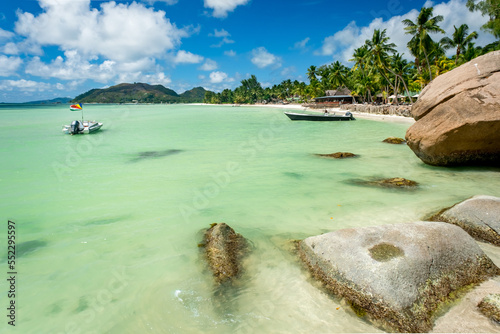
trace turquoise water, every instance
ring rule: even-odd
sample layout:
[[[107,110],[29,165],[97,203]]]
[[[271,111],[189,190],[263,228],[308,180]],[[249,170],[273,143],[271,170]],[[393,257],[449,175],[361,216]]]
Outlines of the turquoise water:
[[[92,135],[72,136],[62,134],[61,127],[80,115],[69,111],[67,106],[41,107],[0,107],[0,217],[5,227],[9,219],[16,223],[17,265],[16,329],[24,333],[134,333],[373,332],[379,330],[359,319],[342,303],[318,289],[290,252],[290,241],[338,229],[415,221],[430,213],[476,194],[500,196],[499,170],[483,168],[438,168],[424,165],[407,146],[385,144],[380,141],[390,136],[403,137],[409,125],[359,119],[354,122],[290,122],[280,110],[252,107],[169,105],[87,105],[84,117],[104,122],[103,130]],[[246,271],[237,285],[222,291],[214,286],[197,245],[201,240],[201,231],[214,222],[225,222],[252,242],[253,251],[246,261]],[[377,189],[359,185],[356,181],[376,177],[404,177],[421,183],[417,191]],[[331,153],[348,150],[361,156],[355,159],[333,160],[317,157],[314,153]],[[7,276],[6,226],[0,243],[3,273]],[[494,247],[481,245],[495,262],[500,263],[500,252]],[[3,278],[0,285],[4,297],[9,287]],[[3,310],[9,301],[2,297]]]

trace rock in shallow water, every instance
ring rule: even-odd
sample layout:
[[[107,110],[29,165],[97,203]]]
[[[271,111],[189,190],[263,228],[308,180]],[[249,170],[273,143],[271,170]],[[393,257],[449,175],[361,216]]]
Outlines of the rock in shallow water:
[[[383,140],[384,143],[397,144],[403,144],[407,142],[404,139],[396,137],[389,137]]]
[[[473,283],[478,283],[493,275],[498,275],[500,271],[484,253],[470,236],[457,226],[439,222],[417,222],[403,224],[353,229],[346,229],[308,238],[300,242],[299,254],[314,276],[325,284],[326,288],[336,295],[344,298],[358,309],[364,310],[375,323],[402,332],[426,332],[432,328],[432,315],[442,302],[446,301],[449,294]]]
[[[329,158],[339,159],[348,158],[357,157],[357,155],[349,152],[335,152],[337,153],[325,154],[316,154],[317,156]]]
[[[500,294],[491,294],[487,296],[479,303],[478,307],[482,313],[491,319],[495,321],[500,322]]]
[[[211,228],[206,231],[204,239],[204,245],[208,263],[217,283],[224,283],[238,276],[241,270],[241,260],[247,247],[247,242],[241,235],[236,233],[231,227],[224,223],[219,223],[211,225]]]
[[[482,195],[478,195],[461,202],[431,217],[431,220],[445,222],[459,226],[477,240],[491,243],[500,247],[500,198],[491,196]]]

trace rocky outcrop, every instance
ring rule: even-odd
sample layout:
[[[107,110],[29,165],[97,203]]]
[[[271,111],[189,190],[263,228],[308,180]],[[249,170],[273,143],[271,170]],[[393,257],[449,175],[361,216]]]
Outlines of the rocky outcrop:
[[[205,252],[209,266],[217,283],[222,283],[227,282],[238,276],[241,271],[241,260],[247,248],[247,242],[241,235],[236,233],[231,227],[224,223],[217,223],[219,224],[214,224],[205,232],[204,241]]]
[[[423,90],[417,102],[413,105],[412,114],[416,121],[407,131],[406,138],[408,145],[421,160],[428,164],[442,166],[475,165],[485,165],[496,166],[500,165],[500,51],[494,51],[477,58],[451,71],[437,77]]]
[[[395,144],[403,144],[407,142],[404,139],[396,137],[389,137],[383,140],[384,143]]]
[[[500,294],[491,294],[487,296],[478,304],[478,307],[482,313],[488,317],[489,318],[495,321],[500,322]]]
[[[399,177],[394,177],[396,178],[378,179],[379,178],[365,180],[359,179],[351,180],[351,182],[358,185],[367,186],[373,186],[387,188],[397,188],[410,189],[414,189],[418,187],[418,182]]]
[[[341,230],[305,239],[299,243],[299,254],[315,278],[323,282],[326,289],[339,297],[343,298],[363,315],[364,311],[374,323],[390,330],[405,332],[428,332],[432,327],[433,315],[442,303],[448,301],[452,292],[456,292],[471,284],[478,283],[491,276],[498,275],[500,271],[466,232],[456,226],[440,222],[417,222],[403,224]]]
[[[439,213],[431,217],[430,220],[435,221],[440,221],[454,224],[462,228],[477,240],[490,243],[495,245],[500,246],[500,198],[491,196],[478,195],[457,204],[449,208],[443,210]]]
[[[360,112],[373,114],[384,115],[393,115],[400,116],[411,117],[411,106],[407,105],[382,105],[360,104],[348,104],[344,105],[340,105],[340,109],[344,110],[348,110],[354,112]]]
[[[322,157],[340,159],[349,158],[353,157],[357,157],[357,155],[349,152],[335,152],[337,153],[325,154],[316,154],[317,156]]]

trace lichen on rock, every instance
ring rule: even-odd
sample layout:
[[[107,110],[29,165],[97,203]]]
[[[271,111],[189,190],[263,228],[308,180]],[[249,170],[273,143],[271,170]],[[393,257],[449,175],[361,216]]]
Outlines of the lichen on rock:
[[[231,227],[224,223],[213,224],[205,233],[202,245],[205,249],[205,254],[210,268],[217,283],[223,283],[238,277],[242,270],[241,261],[248,248],[247,241],[241,235],[236,233]]]

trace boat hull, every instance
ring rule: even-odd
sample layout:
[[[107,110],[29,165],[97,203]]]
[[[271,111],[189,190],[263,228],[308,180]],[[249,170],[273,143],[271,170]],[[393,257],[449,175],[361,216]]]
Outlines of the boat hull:
[[[353,114],[347,115],[330,115],[332,114],[324,115],[320,115],[302,114],[286,112],[284,114],[294,121],[346,121],[355,120],[355,118],[351,115]]]
[[[96,122],[90,121],[84,121],[83,124],[83,130],[78,131],[78,134],[89,134],[98,131],[103,125],[103,123]],[[70,125],[64,125],[62,131],[66,134],[72,134]]]

